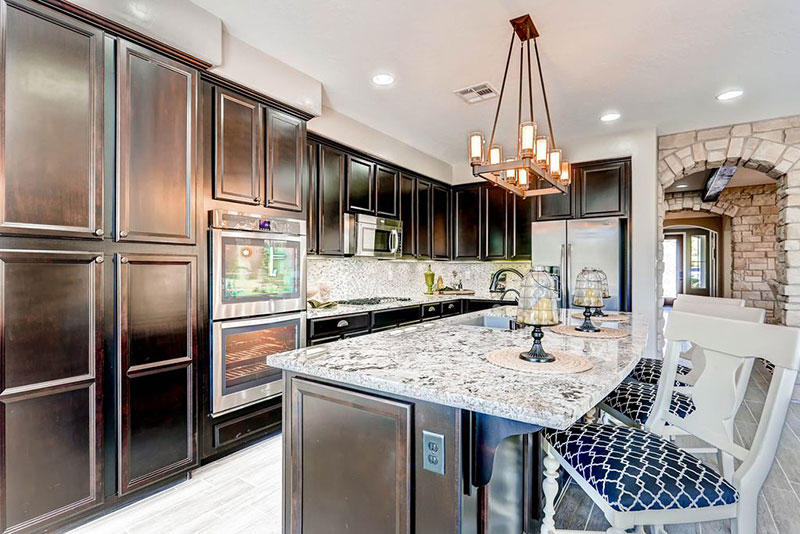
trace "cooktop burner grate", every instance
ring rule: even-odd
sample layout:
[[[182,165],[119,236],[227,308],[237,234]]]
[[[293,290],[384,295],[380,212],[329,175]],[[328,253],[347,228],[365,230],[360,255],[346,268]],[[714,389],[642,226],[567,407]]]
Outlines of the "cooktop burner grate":
[[[402,297],[371,297],[367,298],[361,298],[337,301],[339,304],[346,305],[374,305],[398,302],[410,301],[410,298]]]

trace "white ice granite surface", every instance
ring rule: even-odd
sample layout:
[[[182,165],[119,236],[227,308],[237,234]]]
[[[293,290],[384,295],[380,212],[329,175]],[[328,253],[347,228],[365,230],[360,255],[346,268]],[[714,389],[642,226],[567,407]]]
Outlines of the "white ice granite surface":
[[[407,301],[399,301],[373,305],[344,305],[340,304],[335,307],[331,308],[314,309],[310,307],[307,308],[307,318],[311,319],[316,318],[359,313],[424,304],[459,300],[463,298],[480,299],[499,300],[501,294],[485,291],[474,295],[452,295],[430,296],[423,295],[412,297]],[[511,301],[510,304],[514,304],[514,294],[508,294],[505,299]]]
[[[603,326],[623,328],[631,333],[629,337],[617,340],[592,340],[546,333],[543,341],[545,349],[556,348],[583,353],[595,366],[586,373],[538,376],[497,367],[484,358],[489,351],[508,346],[531,346],[531,328],[514,331],[495,330],[456,324],[467,318],[481,315],[514,314],[515,307],[506,307],[473,313],[298,350],[268,357],[267,363],[278,368],[346,384],[559,429],[567,428],[612,391],[629,373],[641,357],[646,344],[647,325],[642,316],[634,315],[630,324],[607,323]],[[580,323],[563,312],[562,319],[574,324]]]

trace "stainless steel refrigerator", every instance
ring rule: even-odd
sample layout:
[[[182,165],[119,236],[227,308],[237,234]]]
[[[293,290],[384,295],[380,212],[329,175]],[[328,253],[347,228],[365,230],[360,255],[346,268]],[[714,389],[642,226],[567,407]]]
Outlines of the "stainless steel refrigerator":
[[[595,267],[604,271],[608,277],[611,298],[606,301],[605,309],[630,311],[630,300],[627,282],[630,278],[629,271],[627,229],[627,220],[618,218],[604,218],[558,221],[532,222],[532,264],[558,267],[562,296],[562,307],[571,307],[572,290],[577,276],[583,267]]]

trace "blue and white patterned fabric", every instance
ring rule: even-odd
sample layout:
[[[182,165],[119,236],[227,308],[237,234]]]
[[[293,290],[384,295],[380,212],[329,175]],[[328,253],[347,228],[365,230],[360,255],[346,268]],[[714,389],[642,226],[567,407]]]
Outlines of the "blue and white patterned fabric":
[[[663,364],[662,360],[651,358],[644,358],[639,361],[634,369],[630,374],[629,377],[639,382],[649,384],[657,384],[661,375]],[[679,364],[677,372],[678,378],[675,384],[685,385],[679,381],[680,375],[688,374],[692,369]]]
[[[621,383],[603,402],[610,407],[641,425],[645,424],[652,410],[657,394],[657,385],[626,381]],[[696,408],[691,398],[684,393],[673,392],[672,401],[669,411],[682,418],[694,412]]]
[[[699,508],[732,504],[738,501],[738,492],[723,477],[696,458],[656,435],[635,428],[595,423],[577,423],[570,428],[562,431],[544,429],[544,436],[553,447],[608,503],[612,509],[621,512]]]

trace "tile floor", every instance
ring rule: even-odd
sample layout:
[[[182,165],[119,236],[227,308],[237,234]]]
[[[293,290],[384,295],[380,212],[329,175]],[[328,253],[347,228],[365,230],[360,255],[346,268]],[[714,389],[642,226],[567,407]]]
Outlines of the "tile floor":
[[[239,534],[280,534],[281,484],[281,437],[273,437],[195,471],[192,479],[71,531],[70,534]],[[800,404],[792,404],[775,463],[760,497],[759,534],[793,534],[800,531]],[[575,484],[571,484],[558,506],[556,524],[558,528],[605,530],[609,526],[600,512]],[[757,363],[743,407],[736,419],[737,434],[743,445],[748,446],[754,435],[757,419],[763,409],[769,374]],[[718,534],[731,532],[725,521],[711,523],[667,526],[669,534]]]

